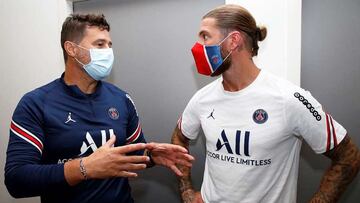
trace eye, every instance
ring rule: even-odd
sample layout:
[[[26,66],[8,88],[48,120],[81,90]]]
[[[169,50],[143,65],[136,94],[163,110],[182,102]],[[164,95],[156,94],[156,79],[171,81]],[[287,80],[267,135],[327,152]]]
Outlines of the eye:
[[[208,40],[209,38],[209,36],[205,34],[204,33],[202,37],[204,40]]]

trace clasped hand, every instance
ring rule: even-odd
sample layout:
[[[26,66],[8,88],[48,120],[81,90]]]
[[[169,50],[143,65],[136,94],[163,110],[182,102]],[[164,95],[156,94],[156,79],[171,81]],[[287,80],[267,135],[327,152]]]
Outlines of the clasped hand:
[[[194,159],[185,148],[177,145],[162,143],[140,143],[114,147],[116,136],[112,136],[103,146],[99,148],[93,153],[87,157],[82,158],[89,179],[101,179],[115,177],[137,177],[137,173],[134,171],[145,169],[150,160],[149,156],[143,155],[126,155],[139,150],[150,150],[152,159],[155,164],[164,166],[170,168],[173,172],[179,176],[183,175],[177,166],[178,165],[183,165],[191,168]]]

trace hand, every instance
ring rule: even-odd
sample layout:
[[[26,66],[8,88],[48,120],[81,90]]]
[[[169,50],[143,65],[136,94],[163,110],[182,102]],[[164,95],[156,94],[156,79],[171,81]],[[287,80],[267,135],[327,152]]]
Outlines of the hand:
[[[103,146],[99,148],[93,153],[89,156],[82,159],[86,170],[88,178],[103,179],[113,177],[137,177],[136,173],[130,171],[145,169],[146,167],[145,162],[149,162],[149,157],[145,156],[128,156],[125,154],[140,150],[145,150],[146,144],[142,143],[126,145],[126,146],[113,147],[117,136],[112,136]]]
[[[193,189],[189,189],[187,190],[182,193],[182,197],[183,203],[204,203],[203,198],[202,200],[201,193],[198,191],[194,191]]]
[[[150,151],[151,151],[151,156],[155,164],[161,165],[169,168],[174,171],[173,172],[179,176],[183,176],[182,172],[180,171],[176,165],[177,164],[183,165],[188,167],[192,167],[192,162],[195,158],[187,153],[189,152],[183,147],[176,145],[164,143],[148,143],[146,149]]]

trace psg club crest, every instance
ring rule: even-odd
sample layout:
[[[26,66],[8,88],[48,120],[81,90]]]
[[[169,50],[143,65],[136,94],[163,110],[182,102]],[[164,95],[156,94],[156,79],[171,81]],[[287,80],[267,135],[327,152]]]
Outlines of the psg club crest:
[[[219,62],[219,56],[217,55],[213,55],[211,58],[213,64],[218,64]]]
[[[268,119],[268,115],[266,111],[262,109],[260,109],[256,110],[253,114],[253,118],[254,122],[258,124],[262,124],[266,122]]]
[[[119,113],[116,108],[112,107],[110,109],[109,107],[108,113],[109,117],[114,120],[117,120],[119,117]]]

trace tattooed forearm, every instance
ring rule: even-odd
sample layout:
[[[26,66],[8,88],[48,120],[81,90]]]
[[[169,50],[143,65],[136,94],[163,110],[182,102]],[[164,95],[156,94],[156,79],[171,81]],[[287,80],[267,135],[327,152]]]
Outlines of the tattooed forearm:
[[[330,151],[323,154],[328,157],[333,161],[330,167],[325,173],[321,181],[319,190],[310,201],[312,203],[328,203],[337,202],[341,195],[344,191],[349,183],[355,178],[359,170],[360,166],[360,151],[350,138],[349,136],[346,136],[342,142],[336,147]]]
[[[190,177],[190,171],[189,173],[188,171],[187,176],[184,176],[179,179],[179,188],[181,193],[182,193],[190,189],[193,189]],[[184,174],[185,170],[188,170],[189,169],[180,169]]]
[[[184,203],[193,203],[193,202],[195,198],[195,194],[194,190],[191,189],[190,191],[190,189],[186,191],[181,194],[181,195],[183,202]]]
[[[194,198],[194,192],[191,181],[191,172],[190,168],[182,165],[180,165],[176,166],[180,169],[183,174],[183,177],[179,177],[179,186],[181,197],[182,198],[184,203],[192,202]],[[182,134],[181,130],[177,127],[176,127],[173,133],[171,141],[172,141],[172,144],[176,144],[185,147],[187,150],[189,147],[189,140]]]
[[[179,179],[179,186],[181,197],[184,203],[190,203],[194,200],[195,194],[195,193],[192,186],[191,182],[190,177],[186,178],[183,177]]]
[[[331,202],[327,195],[320,191],[318,192],[314,195],[314,196],[311,201],[311,203],[326,203]]]

